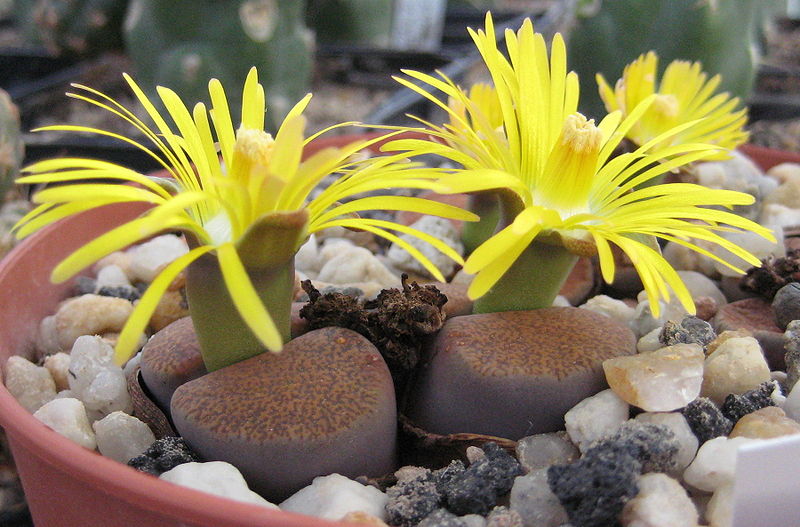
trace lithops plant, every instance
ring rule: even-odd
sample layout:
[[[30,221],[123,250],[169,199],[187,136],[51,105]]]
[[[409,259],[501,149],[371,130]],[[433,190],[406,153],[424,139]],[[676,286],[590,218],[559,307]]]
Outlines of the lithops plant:
[[[251,66],[257,67],[265,87],[272,121],[267,128],[274,129],[295,102],[308,92],[312,64],[311,53],[313,37],[304,24],[306,1],[299,0],[132,0],[126,20],[124,34],[126,48],[145,86],[165,86],[174,90],[186,101],[208,101],[206,86],[208,78],[216,77],[225,85],[241,85]],[[233,98],[229,101],[235,112],[242,100],[232,93]]]
[[[128,2],[128,0],[37,0],[33,7],[32,14],[38,30],[39,37],[49,50],[59,56],[92,56],[111,49],[118,49],[122,47],[121,29]]]

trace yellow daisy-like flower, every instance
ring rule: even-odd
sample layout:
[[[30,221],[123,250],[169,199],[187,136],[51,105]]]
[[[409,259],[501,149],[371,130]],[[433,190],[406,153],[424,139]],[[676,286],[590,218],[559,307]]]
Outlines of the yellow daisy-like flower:
[[[359,229],[375,233],[403,246],[441,281],[442,275],[420,252],[391,232],[410,233],[426,241],[458,262],[462,258],[447,245],[423,232],[392,222],[357,217],[356,212],[368,210],[406,210],[468,220],[477,219],[472,214],[457,208],[413,197],[385,196],[364,197],[342,204],[341,200],[358,193],[399,187],[433,188],[435,175],[425,167],[408,161],[402,154],[366,158],[354,155],[375,141],[359,141],[341,148],[326,148],[303,160],[303,148],[319,134],[304,139],[305,119],[302,114],[311,97],[306,95],[289,113],[274,138],[264,131],[265,94],[253,68],[244,85],[241,125],[234,129],[223,87],[216,79],[209,83],[212,109],[198,103],[190,112],[173,91],[161,87],[157,91],[177,131],[169,125],[135,82],[126,75],[125,79],[155,125],[155,130],[108,96],[85,86],[74,86],[79,92],[69,95],[108,110],[132,124],[154,144],[156,149],[107,131],[81,126],[53,126],[44,129],[102,134],[133,144],[158,161],[174,179],[157,180],[116,164],[89,159],[67,158],[42,161],[27,167],[19,183],[71,183],[47,188],[35,194],[34,201],[40,205],[17,224],[17,235],[23,237],[61,218],[108,204],[136,201],[153,204],[146,214],[109,231],[72,253],[53,270],[52,279],[58,283],[66,280],[105,255],[166,230],[183,230],[192,242],[190,251],[167,266],[147,289],[121,334],[116,351],[121,362],[132,352],[160,297],[177,275],[204,254],[215,256],[230,299],[247,327],[262,345],[276,352],[288,336],[288,313],[293,272],[288,281],[286,312],[280,314],[287,328],[278,328],[248,274],[248,267],[290,266],[294,253],[311,233],[333,226]],[[326,176],[339,172],[342,176],[308,202],[309,194]],[[131,185],[107,183],[109,179]]]
[[[471,119],[407,79],[396,79],[447,111],[453,124],[437,126],[422,121],[431,140],[401,139],[386,146],[406,150],[413,154],[436,153],[464,166],[441,179],[438,191],[452,193],[497,190],[501,198],[501,229],[469,255],[464,270],[476,275],[467,293],[475,300],[487,295],[505,296],[492,306],[508,305],[511,310],[549,306],[558,290],[559,280],[550,287],[548,298],[537,298],[537,281],[546,280],[549,272],[563,272],[546,266],[562,266],[575,261],[555,255],[564,248],[576,254],[598,253],[604,280],[613,282],[615,269],[610,244],[618,246],[631,258],[657,315],[659,298],[669,298],[671,288],[688,310],[693,311],[693,300],[676,272],[661,255],[653,237],[668,239],[719,260],[690,240],[712,241],[756,266],[760,262],[752,255],[714,232],[734,228],[751,230],[771,240],[771,231],[730,212],[703,207],[710,205],[732,206],[754,201],[746,194],[688,184],[664,184],[641,189],[639,185],[682,165],[717,155],[722,149],[716,145],[694,142],[672,144],[676,138],[698,137],[696,130],[707,129],[707,121],[682,122],[648,139],[633,152],[612,157],[612,153],[658,98],[651,94],[626,112],[614,111],[597,124],[578,113],[578,78],[573,72],[567,73],[565,45],[560,35],[554,37],[549,55],[544,39],[527,19],[518,32],[505,31],[509,60],[497,47],[491,16],[487,14],[485,31],[469,31],[492,76],[502,112],[502,127],[496,128],[469,95],[444,76],[439,78],[408,70],[405,74],[429,85],[462,104]]]
[[[650,107],[627,133],[627,137],[637,145],[642,145],[663,133],[681,124],[700,119],[704,120],[702,124],[690,128],[666,141],[665,145],[692,142],[701,142],[717,145],[727,149],[732,149],[747,141],[748,133],[743,128],[747,120],[746,108],[736,110],[740,99],[730,96],[727,92],[715,93],[721,81],[719,74],[708,78],[700,63],[677,60],[668,65],[660,82],[655,81],[657,77],[658,57],[654,51],[642,55],[625,67],[623,74],[613,90],[601,73],[597,75],[599,93],[608,111],[621,111],[625,116],[647,98],[655,95],[655,99]],[[729,157],[724,150],[706,159],[723,159]]]

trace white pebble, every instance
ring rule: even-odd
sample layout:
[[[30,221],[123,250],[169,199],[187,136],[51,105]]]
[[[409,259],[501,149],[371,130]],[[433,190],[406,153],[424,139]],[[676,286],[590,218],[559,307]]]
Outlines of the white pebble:
[[[752,337],[737,337],[727,339],[721,344],[706,358],[704,366],[705,370],[701,395],[709,398],[720,406],[728,394],[741,394],[749,390],[757,388],[761,383],[770,380],[770,371],[758,341]]]
[[[614,433],[629,417],[629,405],[611,390],[607,389],[583,400],[576,405],[565,414],[566,430],[572,442],[583,452],[587,450],[592,442]]]
[[[683,471],[693,460],[698,450],[699,442],[697,438],[689,426],[684,416],[680,412],[662,413],[657,413],[645,412],[636,416],[636,420],[648,424],[659,425],[663,425],[669,428],[674,434],[680,446],[675,459],[676,463],[676,470]]]
[[[360,511],[385,521],[386,517],[385,507],[389,498],[377,488],[363,485],[344,476],[337,474],[316,477],[310,485],[300,490],[280,504],[280,508],[285,511],[289,511],[335,521],[352,512]]]
[[[791,390],[781,406],[788,417],[796,421],[800,422],[800,382],[797,382]]]
[[[98,290],[103,287],[130,287],[131,284],[122,268],[117,265],[112,264],[101,268],[98,272],[96,278],[96,284],[95,289]]]
[[[56,398],[42,406],[33,416],[58,433],[86,448],[94,450],[96,446],[95,436],[90,425],[84,405],[80,400],[73,398]]]
[[[69,386],[69,367],[71,359],[67,353],[61,352],[45,357],[43,365],[50,373],[55,382],[56,390],[59,391],[67,389]]]
[[[713,492],[724,485],[732,484],[735,473],[737,454],[737,449],[742,445],[762,440],[743,437],[737,437],[730,439],[722,435],[707,441],[700,447],[695,458],[684,472],[683,477],[685,482],[702,491]]]
[[[338,254],[325,263],[318,276],[318,280],[335,284],[347,284],[363,282],[376,282],[385,287],[400,287],[400,279],[378,260],[369,249],[352,246],[345,251]]]
[[[57,353],[69,348],[62,349],[59,343],[59,338],[55,315],[50,315],[43,318],[40,323],[36,338],[36,349],[40,357]]]
[[[161,474],[160,479],[173,483],[237,501],[264,506],[271,509],[277,509],[277,506],[269,502],[256,493],[250,490],[244,478],[236,467],[228,463],[220,461],[203,462],[193,462],[181,464],[170,470]]]
[[[147,425],[135,417],[116,410],[100,420],[93,423],[93,429],[95,433],[98,451],[103,455],[125,464],[132,458],[141,454],[155,441],[155,437]]]
[[[130,249],[131,258],[129,271],[132,275],[132,279],[148,283],[152,282],[161,270],[167,265],[177,258],[188,252],[188,248],[183,238],[172,235],[162,235]]]
[[[121,367],[113,363],[113,348],[100,337],[92,336],[81,336],[76,341],[71,351],[70,376],[69,382],[70,388],[84,403],[94,419],[98,419],[118,410],[130,413],[133,404],[127,391],[127,383]]]
[[[705,511],[705,517],[709,527],[731,527],[733,523],[733,484],[727,484],[717,489],[709,501]]]
[[[453,249],[463,256],[464,247],[460,240],[460,236],[449,219],[428,215],[424,215],[409,227],[431,235]],[[399,237],[407,243],[421,252],[446,277],[452,276],[458,264],[430,244],[410,234],[404,234]],[[387,252],[387,257],[393,266],[400,270],[428,277],[433,277],[416,258],[398,244],[393,243]]]
[[[637,342],[637,351],[640,353],[644,353],[656,351],[664,347],[659,338],[661,332],[663,328],[659,326],[642,336]]]
[[[56,397],[56,385],[50,373],[46,368],[38,366],[20,356],[11,356],[6,363],[6,371],[5,384],[8,390],[17,400],[19,404],[29,412],[34,412]]]
[[[624,325],[629,325],[634,318],[636,312],[634,308],[628,305],[621,300],[614,299],[606,295],[597,295],[587,300],[583,305],[579,306],[581,309],[585,309],[608,316]]]
[[[636,496],[625,505],[621,518],[624,527],[697,527],[699,517],[697,509],[679,482],[665,474],[657,473],[648,473],[638,477],[637,484],[639,491]]]
[[[533,471],[524,476],[516,477],[510,493],[510,508],[515,511],[521,516],[526,527],[558,527],[568,522],[568,516],[557,498],[550,489],[547,478],[547,468],[542,468]]]
[[[717,306],[721,306],[727,304],[727,299],[715,282],[706,275],[696,271],[688,271],[682,270],[677,272],[684,284],[687,288],[694,299],[702,297],[708,297],[712,299],[716,302]]]
[[[317,242],[316,237],[313,233],[306,242],[296,252],[294,260],[296,269],[301,272],[310,277],[315,277],[321,268],[322,263],[319,248]]]
[[[659,318],[655,318],[652,313],[649,300],[644,299],[643,291],[639,296],[642,297],[636,307],[634,317],[628,325],[638,338],[642,337],[656,328],[662,327],[667,320],[679,321],[683,319],[687,311],[673,298],[671,303],[660,302]]]

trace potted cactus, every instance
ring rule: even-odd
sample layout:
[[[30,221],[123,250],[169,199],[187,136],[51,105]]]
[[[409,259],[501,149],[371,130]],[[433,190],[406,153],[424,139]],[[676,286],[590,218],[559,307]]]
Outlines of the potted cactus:
[[[310,152],[318,135],[303,136],[306,96],[288,110],[274,137],[265,131],[267,91],[252,68],[242,88],[241,118],[234,121],[222,83],[214,79],[208,85],[210,109],[201,102],[189,109],[170,88],[156,90],[162,112],[130,76],[126,80],[154,126],[92,88],[77,87],[91,104],[104,107],[136,126],[154,145],[138,145],[158,159],[171,177],[154,178],[112,163],[72,158],[41,161],[26,168],[20,183],[59,183],[36,194],[37,207],[17,224],[18,235],[32,237],[0,265],[0,283],[23,316],[0,315],[0,358],[32,354],[39,322],[66,294],[71,279],[97,260],[142,239],[167,231],[181,231],[189,244],[186,252],[161,268],[137,302],[115,343],[114,360],[121,366],[137,350],[160,297],[184,280],[191,323],[168,326],[147,342],[136,383],[150,389],[154,405],[202,457],[236,464],[260,493],[278,501],[324,472],[379,476],[394,469],[397,411],[434,435],[473,433],[511,438],[557,430],[570,406],[604,388],[602,361],[635,353],[635,339],[627,328],[584,310],[550,305],[580,255],[596,254],[605,281],[614,280],[613,243],[631,256],[656,316],[660,300],[674,293],[689,313],[695,309],[691,294],[653,242],[660,236],[707,254],[692,239],[711,241],[756,266],[759,259],[717,233],[732,228],[771,238],[770,230],[730,212],[708,207],[751,203],[750,195],[685,183],[648,183],[675,168],[724,153],[730,122],[740,122],[730,111],[684,120],[653,119],[661,128],[627,152],[616,148],[668,95],[653,93],[595,122],[578,113],[578,77],[567,70],[565,42],[557,35],[549,49],[527,20],[518,31],[506,31],[506,52],[499,47],[490,14],[483,29],[470,32],[493,79],[493,86],[467,92],[448,79],[410,71],[398,81],[447,111],[450,123],[389,131],[385,136],[342,140]],[[293,257],[308,235],[333,225],[371,232],[401,245],[438,280],[445,278],[422,252],[394,231],[423,239],[475,275],[467,291],[476,313],[443,321],[441,296],[433,290],[403,283],[402,291],[382,295],[376,300],[427,295],[431,301],[408,312],[413,323],[437,321],[435,338],[424,338],[422,365],[412,371],[409,391],[400,393],[377,346],[353,325],[292,334]],[[312,525],[319,520],[201,495],[151,478],[69,442],[27,414],[5,389],[0,389],[0,421],[7,429],[38,526],[81,524],[87,502],[105,525]],[[441,240],[402,224],[353,214],[373,210],[422,212],[465,221],[478,220],[473,212],[423,198],[380,194],[344,201],[353,194],[398,187],[490,195],[495,224],[465,260]],[[160,394],[158,364],[200,365]],[[615,87],[635,93],[656,88],[632,76]],[[414,160],[430,153],[458,163],[435,168]],[[55,508],[46,493],[52,485],[74,495]],[[427,93],[409,78],[430,85],[448,98]],[[330,175],[332,182],[312,198],[311,191]],[[365,147],[385,155],[357,156]],[[20,304],[33,289],[37,302]],[[484,457],[501,456],[487,446]]]

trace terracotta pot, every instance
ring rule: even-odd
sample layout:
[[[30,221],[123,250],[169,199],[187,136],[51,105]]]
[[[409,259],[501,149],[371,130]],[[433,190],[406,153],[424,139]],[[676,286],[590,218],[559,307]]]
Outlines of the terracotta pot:
[[[0,383],[0,424],[6,432],[36,527],[69,527],[83,525],[99,527],[255,527],[279,526],[294,527],[330,524],[319,519],[232,501],[162,481],[83,448],[46,427],[19,405],[4,386]],[[129,204],[103,207],[66,219],[35,234],[16,247],[0,264],[0,283],[5,309],[0,309],[0,368],[4,368],[8,358],[14,354],[31,357],[40,319],[55,312],[56,304],[69,295],[71,284],[52,285],[49,276],[55,265],[78,247],[115,226],[134,218],[147,208],[144,204]],[[325,147],[338,146],[366,137],[361,136],[339,136],[316,141],[308,150],[315,151]]]

